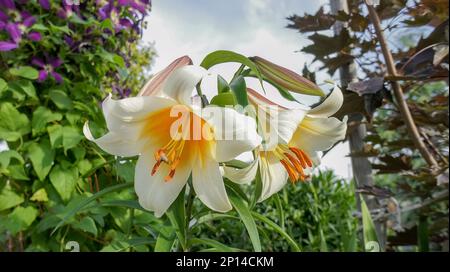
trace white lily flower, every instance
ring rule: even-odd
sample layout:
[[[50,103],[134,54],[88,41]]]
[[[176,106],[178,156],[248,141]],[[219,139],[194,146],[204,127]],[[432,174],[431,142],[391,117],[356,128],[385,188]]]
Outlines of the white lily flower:
[[[255,160],[245,168],[240,169],[224,166],[224,176],[236,183],[248,183],[253,181],[259,166],[262,184],[262,191],[259,201],[263,201],[283,188],[289,179],[292,183],[305,180],[312,168],[320,163],[318,152],[329,149],[337,142],[345,138],[347,126],[347,118],[341,121],[331,116],[339,110],[343,102],[343,94],[336,86],[329,96],[319,105],[311,109],[288,109],[280,106],[253,90],[248,89],[249,100],[253,105],[265,108],[276,106],[277,111],[263,111],[263,113],[269,113],[268,122],[261,115],[261,110],[258,115],[258,123],[260,129],[264,124],[271,126],[268,131],[276,132],[267,135],[259,129],[264,143],[258,149]],[[276,139],[270,136],[276,134]]]
[[[232,208],[228,199],[218,163],[232,159],[244,152],[252,150],[260,144],[261,139],[256,130],[256,124],[254,120],[232,109],[213,106],[209,106],[202,110],[201,114],[197,113],[198,109],[191,102],[191,96],[196,84],[208,73],[205,69],[185,63],[177,66],[172,63],[174,69],[164,70],[163,75],[159,74],[159,78],[146,85],[141,93],[152,94],[148,96],[138,96],[114,101],[110,95],[102,104],[104,114],[109,132],[98,139],[94,139],[86,122],[84,129],[85,136],[105,151],[111,154],[124,157],[139,155],[135,171],[135,190],[138,196],[140,205],[147,210],[154,211],[157,217],[163,215],[180,193],[192,172],[192,185],[199,199],[208,207],[219,212],[226,212]],[[199,124],[201,135],[192,135]],[[225,134],[226,138],[221,137]]]

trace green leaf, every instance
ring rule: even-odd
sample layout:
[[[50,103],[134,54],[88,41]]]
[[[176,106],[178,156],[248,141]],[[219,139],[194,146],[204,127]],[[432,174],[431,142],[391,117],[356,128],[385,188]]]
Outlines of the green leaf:
[[[246,228],[253,246],[255,252],[261,252],[261,247],[259,235],[255,222],[251,213],[248,207],[241,198],[233,189],[228,190],[229,199],[231,203],[238,213]]]
[[[320,243],[320,252],[328,252],[328,245],[327,245],[325,236],[321,227],[319,231]]]
[[[223,107],[232,105],[233,106],[237,104],[237,101],[233,93],[229,92],[224,92],[226,93],[221,93],[215,96],[211,99],[210,104],[219,106]]]
[[[48,29],[47,27],[42,24],[37,23],[32,25],[30,29],[40,31],[47,31]]]
[[[18,205],[22,203],[24,200],[23,196],[19,195],[15,192],[14,192],[9,184],[5,185],[0,191],[0,211],[2,211]]]
[[[236,248],[230,247],[215,240],[210,239],[206,238],[193,238],[188,241],[192,244],[202,244],[210,246],[217,250],[219,252],[241,252],[245,250],[243,250]]]
[[[123,183],[106,188],[83,200],[78,203],[72,208],[67,211],[65,215],[62,219],[56,226],[52,232],[51,235],[60,227],[67,222],[67,221],[92,202],[101,197],[109,193],[132,187],[133,187],[134,183]]]
[[[236,98],[238,104],[244,107],[248,106],[249,101],[248,103],[247,89],[245,80],[243,76],[236,76],[238,77],[234,78],[230,84],[230,87]]]
[[[80,173],[80,174],[84,176],[87,173],[92,169],[92,164],[89,160],[85,159],[78,161],[77,167]],[[131,182],[130,180],[129,182]]]
[[[55,89],[54,89],[49,92],[49,94],[50,98],[57,107],[61,109],[72,109],[73,107],[73,103],[72,101],[66,93],[61,90]]]
[[[47,202],[48,200],[48,198],[46,190],[43,188],[41,188],[34,193],[30,199],[32,201],[43,202]]]
[[[274,199],[277,211],[282,230],[285,230],[285,214],[284,210],[279,194],[275,194],[273,197],[273,199]]]
[[[160,228],[158,236],[156,242],[154,250],[154,252],[170,252],[177,236],[174,231],[173,227],[171,226],[165,226],[161,228]]]
[[[241,198],[248,203],[250,202],[250,200],[245,193],[238,184],[235,183],[225,178],[224,177],[224,182],[226,187],[230,188],[232,190]]]
[[[33,84],[30,80],[17,80],[9,83],[9,87],[12,91],[16,93],[21,92],[25,93],[28,96],[34,100],[38,100],[38,98],[36,94],[36,90]]]
[[[224,93],[229,92],[230,88],[229,84],[228,83],[222,76],[218,75],[217,74],[217,79],[218,93]]]
[[[112,60],[113,62],[114,63],[116,64],[121,68],[127,67],[124,65],[126,65],[124,60],[121,56],[117,54],[113,54]]]
[[[301,250],[300,248],[293,238],[282,229],[282,228],[266,217],[262,215],[255,212],[252,212],[253,217],[262,222],[266,224],[273,230],[278,233],[283,237],[284,237],[289,244],[290,244],[292,251],[296,252],[300,252]]]
[[[106,29],[110,30],[112,33],[114,30],[114,25],[110,18],[107,18],[101,22],[100,25],[100,26],[103,30]]]
[[[14,159],[21,164],[25,163],[22,157],[17,151],[13,150],[5,150],[0,152],[0,164],[1,168],[8,168],[9,165],[12,159]]]
[[[36,218],[38,214],[38,210],[32,206],[24,207],[18,206],[20,207],[16,207],[12,213],[8,215],[8,220],[4,223],[6,223],[6,228],[14,235],[21,231],[25,230],[33,223]]]
[[[78,178],[78,171],[75,167],[69,168],[64,168],[60,165],[56,165],[52,170],[49,176],[50,181],[55,188],[58,193],[64,201],[68,201],[70,198],[75,188]]]
[[[32,127],[32,134],[35,135],[40,132],[45,128],[46,124],[50,122],[59,121],[62,119],[62,115],[59,113],[54,113],[50,110],[42,106],[40,106],[33,112],[32,123],[31,121]]]
[[[74,127],[64,126],[62,129],[62,133],[63,139],[62,141],[64,149],[67,150],[71,148],[76,147],[79,143],[84,137],[78,130],[78,129]]]
[[[417,225],[418,244],[419,252],[429,252],[429,234],[427,217],[423,216],[422,215],[419,219],[418,226]]]
[[[9,172],[9,176],[14,179],[19,180],[29,180],[29,178],[26,173],[23,165],[10,165],[8,168]]]
[[[257,171],[255,178],[255,187],[254,192],[251,199],[250,204],[250,208],[252,208],[255,206],[259,199],[262,193],[262,187],[263,187],[261,178],[260,169],[258,166]]]
[[[30,132],[30,124],[29,120],[25,114],[21,113],[10,103],[6,102],[0,104],[0,139],[3,139],[7,141],[14,141],[18,140],[21,136],[26,134]]]
[[[106,201],[104,201],[100,202],[100,205],[106,207],[124,207],[139,210],[144,212],[148,212],[148,211],[141,207],[137,200],[108,200]]]
[[[58,26],[51,23],[51,21],[46,21],[49,22],[50,27],[53,33],[54,32],[60,32],[64,33],[68,35],[72,35],[72,31],[70,29],[67,24],[63,24],[62,26]]]
[[[76,229],[93,234],[95,236],[97,236],[98,231],[94,220],[90,217],[87,217],[87,216],[82,219],[70,225]]]
[[[57,124],[57,125],[48,126],[47,129],[47,131],[49,135],[51,146],[54,148],[61,147],[63,144],[63,128],[62,126]]]
[[[9,69],[9,73],[15,76],[17,76],[28,79],[34,80],[38,78],[39,74],[38,70],[34,69],[33,67],[27,66],[21,66],[23,67],[13,68]]]
[[[134,181],[135,169],[135,163],[132,162],[134,161],[127,160],[125,161],[121,161],[123,162],[118,161],[116,165],[117,165],[117,171],[118,175],[122,178],[127,182],[132,182]]]
[[[219,50],[212,52],[206,56],[203,60],[200,65],[206,69],[208,69],[215,65],[228,62],[235,62],[243,64],[250,68],[253,71],[257,74],[259,73],[257,66],[248,58],[240,54],[231,51],[225,50]]]
[[[361,208],[362,217],[363,229],[363,235],[365,246],[366,251],[374,251],[372,252],[380,251],[381,247],[378,239],[374,223],[373,222],[370,212],[364,199],[360,194]]]
[[[200,225],[206,222],[214,220],[227,219],[231,219],[240,220],[239,217],[232,216],[232,215],[217,213],[208,213],[198,218],[193,227]]]
[[[249,67],[254,74],[259,78],[261,84],[262,86],[262,76],[257,66],[248,58],[240,54],[231,51],[225,50],[219,50],[209,53],[203,60],[200,65],[206,69],[208,69],[215,65],[223,63],[231,62],[235,62],[240,63]]]
[[[172,204],[167,211],[166,214],[175,230],[179,241],[183,249],[187,249],[186,244],[187,244],[186,237],[187,232],[186,227],[187,225],[185,219],[186,218],[184,202],[185,192],[185,187],[184,186],[177,198]]]
[[[3,90],[4,91],[8,88],[8,84],[6,82],[3,78],[0,78],[0,94]]]
[[[54,159],[55,155],[55,151],[51,147],[47,140],[37,143],[32,143],[28,148],[28,155],[32,163],[33,168],[37,175],[40,180],[43,181],[49,172],[53,164]]]

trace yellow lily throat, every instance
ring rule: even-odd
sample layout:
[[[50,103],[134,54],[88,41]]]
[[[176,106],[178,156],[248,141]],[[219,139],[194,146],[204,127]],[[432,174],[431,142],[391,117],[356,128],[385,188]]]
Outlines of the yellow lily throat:
[[[213,129],[207,124],[205,120],[190,111],[184,118],[181,123],[178,123],[178,133],[181,133],[185,136],[172,138],[170,133],[172,125],[177,121],[180,121],[179,116],[170,116],[171,108],[167,108],[151,114],[147,118],[147,122],[141,133],[141,138],[145,138],[152,139],[154,146],[161,146],[154,151],[154,156],[155,162],[150,173],[153,177],[164,162],[168,167],[168,173],[164,179],[167,182],[171,181],[175,175],[177,167],[181,167],[194,161],[201,163],[205,161],[207,157],[209,157],[215,143],[213,136]],[[197,131],[201,131],[199,135],[195,135]],[[186,130],[183,133],[183,125]]]
[[[313,166],[312,162],[309,156],[302,150],[298,148],[289,146],[284,144],[280,144],[274,149],[274,154],[279,158],[281,163],[285,168],[288,173],[291,183],[294,183],[298,181],[304,181],[309,176],[304,174],[304,169],[309,168]]]
[[[175,170],[181,159],[181,155],[184,148],[185,142],[183,139],[179,140],[173,140],[173,139],[167,143],[164,147],[156,151],[154,155],[156,162],[152,169],[151,173],[152,177],[155,174],[162,162],[166,163],[170,166],[170,170],[168,174],[165,178],[166,182],[171,180],[175,174]]]

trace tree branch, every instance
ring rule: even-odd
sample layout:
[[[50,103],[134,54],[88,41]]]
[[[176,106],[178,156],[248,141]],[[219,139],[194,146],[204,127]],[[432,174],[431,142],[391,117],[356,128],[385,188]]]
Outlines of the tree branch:
[[[409,133],[416,147],[419,151],[427,163],[433,170],[438,168],[438,163],[429,151],[420,136],[420,134],[414,122],[413,118],[406,102],[403,96],[403,91],[401,85],[396,81],[391,81],[392,87],[394,91],[394,95],[397,101],[399,108],[401,114],[407,127]],[[393,57],[390,51],[383,33],[381,26],[380,18],[376,12],[375,8],[366,1],[366,5],[368,9],[370,19],[374,27],[376,35],[380,44],[382,51],[386,64],[388,72],[388,76],[393,77],[397,77],[397,73]]]

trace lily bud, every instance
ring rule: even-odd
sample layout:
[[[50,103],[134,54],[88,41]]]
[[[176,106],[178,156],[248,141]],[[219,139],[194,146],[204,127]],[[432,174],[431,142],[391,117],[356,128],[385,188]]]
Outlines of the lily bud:
[[[139,92],[137,96],[146,96],[155,95],[160,92],[165,81],[173,72],[175,70],[183,66],[192,65],[192,60],[187,56],[182,56],[174,61],[162,71],[154,75],[144,86]]]
[[[264,77],[283,88],[289,91],[301,94],[319,96],[325,97],[324,92],[315,84],[307,79],[294,72],[293,71],[283,67],[275,64],[267,60],[260,57],[255,56],[250,58],[257,66]]]

